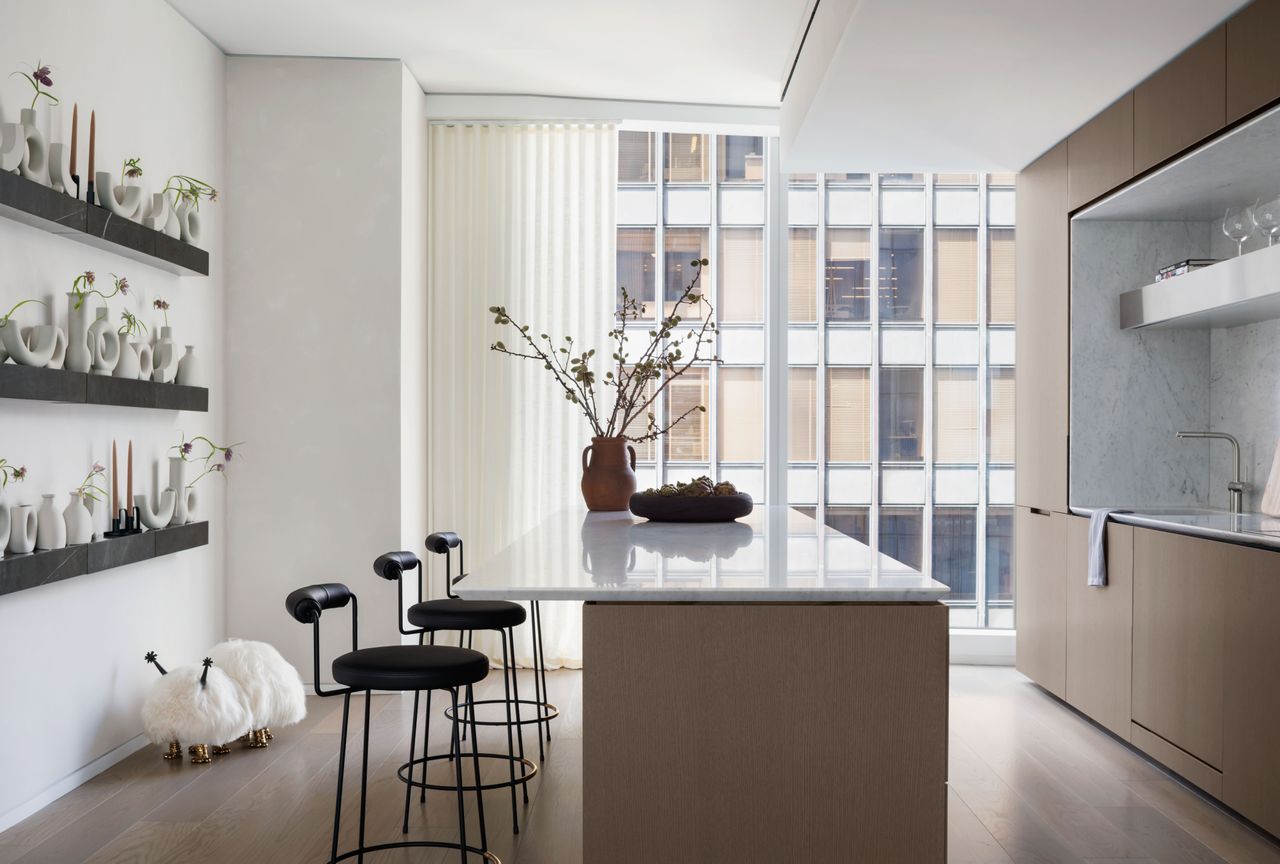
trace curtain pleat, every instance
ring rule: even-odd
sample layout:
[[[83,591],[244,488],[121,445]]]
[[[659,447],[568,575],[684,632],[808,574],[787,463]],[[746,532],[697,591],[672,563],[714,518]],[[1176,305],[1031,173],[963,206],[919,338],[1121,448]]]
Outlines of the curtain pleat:
[[[492,352],[489,346],[500,338],[512,347],[517,338],[511,328],[495,325],[489,306],[506,305],[513,319],[530,325],[531,333],[575,338],[574,351],[602,346],[613,314],[617,127],[610,124],[432,125],[430,139],[428,417],[430,466],[429,511],[432,530],[456,530],[464,540],[469,570],[478,566],[549,515],[580,503],[580,453],[590,441],[590,426],[540,365]],[[543,638],[547,660],[551,666],[581,666],[581,611],[578,603],[543,603]],[[517,661],[531,664],[531,626],[517,629]],[[427,561],[432,597],[443,596],[443,562]],[[501,642],[491,634],[476,634],[474,646],[499,660]],[[552,566],[581,566],[551,558]]]

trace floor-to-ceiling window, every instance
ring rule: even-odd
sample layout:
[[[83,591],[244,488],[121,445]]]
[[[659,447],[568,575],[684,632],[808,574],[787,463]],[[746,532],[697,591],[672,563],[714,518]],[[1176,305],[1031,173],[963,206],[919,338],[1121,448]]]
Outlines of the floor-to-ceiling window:
[[[640,452],[642,487],[704,474],[733,481],[762,502],[766,487],[767,403],[785,409],[785,501],[882,554],[930,574],[952,587],[951,616],[955,627],[1012,628],[1014,177],[994,174],[793,174],[771,187],[773,149],[763,137],[624,130],[619,133],[618,278],[635,295],[671,298],[687,279],[690,259],[711,258],[706,277],[720,327],[718,363],[680,379],[660,405],[660,417],[706,404],[661,443]],[[771,308],[785,310],[786,374],[772,375],[766,365],[766,319]],[[767,224],[773,196],[784,197],[785,226]]]

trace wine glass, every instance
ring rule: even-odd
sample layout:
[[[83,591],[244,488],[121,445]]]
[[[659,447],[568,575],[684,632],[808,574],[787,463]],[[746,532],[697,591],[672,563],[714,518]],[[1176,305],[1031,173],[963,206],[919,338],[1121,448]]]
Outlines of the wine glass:
[[[1274,199],[1264,204],[1257,201],[1250,211],[1251,222],[1259,232],[1266,235],[1269,247],[1273,245],[1275,238],[1280,232],[1280,199]]]
[[[1243,255],[1243,244],[1253,233],[1252,221],[1247,214],[1248,208],[1227,208],[1222,225],[1223,233],[1237,244],[1237,255]]]

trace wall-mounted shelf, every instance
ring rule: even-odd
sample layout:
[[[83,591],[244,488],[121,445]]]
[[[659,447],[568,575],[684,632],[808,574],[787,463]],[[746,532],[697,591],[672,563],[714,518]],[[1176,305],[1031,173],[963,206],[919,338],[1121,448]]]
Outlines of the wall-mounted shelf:
[[[1205,329],[1237,326],[1280,317],[1280,245],[1257,250],[1171,279],[1123,292],[1120,296],[1120,324],[1122,329],[1155,328]]]
[[[208,408],[208,392],[206,388],[128,379],[4,363],[0,365],[0,398],[22,399],[52,402],[109,405],[128,407],[206,412]]]
[[[148,531],[125,537],[107,539],[57,550],[39,551],[23,555],[7,555],[0,559],[0,595],[9,594],[51,583],[169,555],[208,544],[208,521]]]
[[[209,252],[132,221],[115,215],[104,208],[81,201],[10,172],[0,172],[0,214],[10,219],[92,246],[112,252],[170,273],[181,275],[209,275]]]

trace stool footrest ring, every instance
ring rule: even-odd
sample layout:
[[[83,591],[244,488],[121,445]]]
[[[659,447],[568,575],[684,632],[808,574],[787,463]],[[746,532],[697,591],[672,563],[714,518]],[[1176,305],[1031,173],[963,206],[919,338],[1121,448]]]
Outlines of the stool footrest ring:
[[[538,716],[531,718],[522,718],[518,721],[514,719],[510,721],[510,725],[526,725],[546,723],[560,716],[558,707],[551,703],[525,699],[511,699],[512,704],[536,706],[538,710]],[[506,705],[508,700],[500,699],[477,700],[473,703],[460,703],[460,708],[464,709],[471,705]],[[476,719],[475,724],[479,726],[505,726],[509,723],[504,719],[487,721]],[[453,710],[451,706],[444,709],[444,717],[453,720]],[[470,720],[463,720],[464,723],[470,723]]]
[[[432,756],[416,758],[410,762],[402,763],[397,769],[397,775],[401,781],[413,787],[445,791],[457,791],[458,787],[455,783],[434,784],[412,779],[405,776],[406,769],[411,765],[415,768],[427,762],[451,759],[451,754],[438,754]],[[510,757],[506,754],[488,753],[481,752],[476,755],[482,759],[495,759],[519,763],[527,773],[514,779],[514,785],[526,784],[538,774],[538,766],[529,759],[521,757]],[[489,784],[482,784],[479,788],[484,791],[509,787],[513,785],[512,781],[506,780]],[[476,791],[476,786],[463,784],[460,789],[465,792]],[[469,759],[471,754],[467,753],[461,758]]]
[[[400,842],[379,844],[355,849],[339,854],[332,862],[341,861],[364,854],[368,854],[404,848],[441,848],[459,850],[465,848],[468,854],[476,854],[482,856],[482,860],[495,864],[501,864],[500,859],[491,852],[482,851],[479,847],[469,845],[462,847],[461,843],[442,841],[404,841]]]

